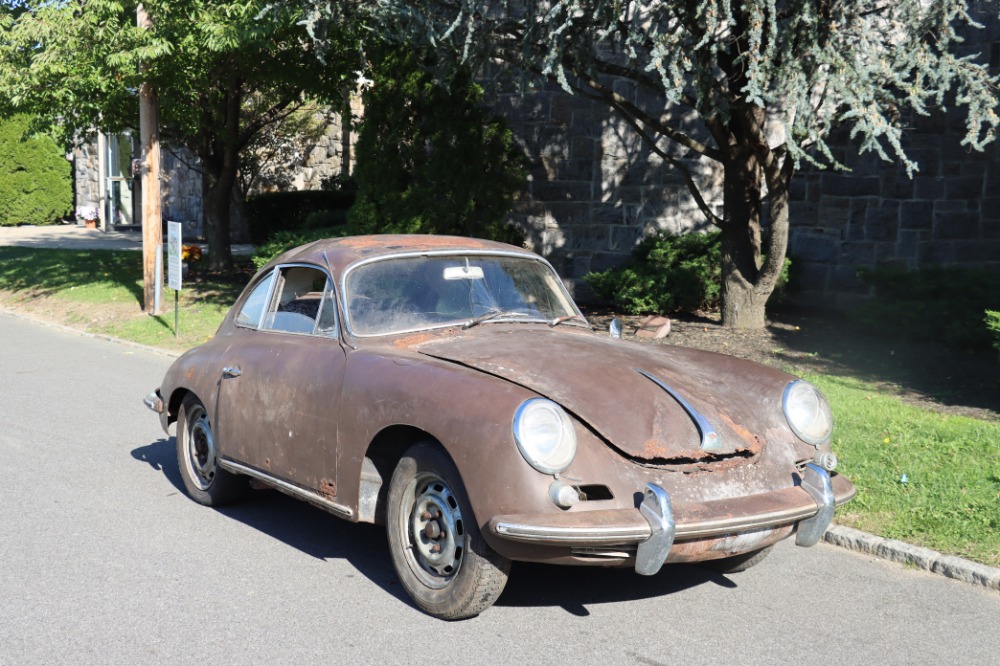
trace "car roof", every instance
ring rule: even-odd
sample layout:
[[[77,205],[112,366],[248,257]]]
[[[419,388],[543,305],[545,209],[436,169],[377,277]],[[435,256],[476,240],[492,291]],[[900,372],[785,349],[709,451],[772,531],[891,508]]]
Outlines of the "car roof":
[[[435,235],[373,235],[323,239],[289,250],[274,260],[269,264],[303,262],[325,265],[328,260],[335,273],[341,273],[345,268],[359,260],[417,252],[441,252],[486,251],[515,253],[537,258],[533,252],[503,243],[475,238]]]

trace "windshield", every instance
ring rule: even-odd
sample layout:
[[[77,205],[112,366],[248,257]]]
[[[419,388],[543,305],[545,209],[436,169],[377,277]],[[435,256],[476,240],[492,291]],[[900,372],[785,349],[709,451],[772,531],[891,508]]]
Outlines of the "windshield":
[[[539,321],[550,322],[561,317],[576,317],[578,312],[555,273],[545,263],[526,257],[475,254],[470,255],[421,256],[390,258],[361,265],[349,272],[346,279],[345,294],[350,328],[355,335],[382,335],[452,325],[484,322]]]

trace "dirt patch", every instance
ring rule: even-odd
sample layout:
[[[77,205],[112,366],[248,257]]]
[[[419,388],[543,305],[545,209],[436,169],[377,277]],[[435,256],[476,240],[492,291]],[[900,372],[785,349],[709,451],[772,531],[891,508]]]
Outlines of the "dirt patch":
[[[852,377],[876,384],[884,392],[896,395],[905,401],[943,413],[961,415],[990,420],[1000,420],[1000,361],[995,353],[970,353],[930,343],[914,342],[890,335],[875,335],[858,327],[842,315],[791,310],[772,312],[766,329],[753,331],[736,331],[723,328],[715,315],[681,316],[672,319],[671,333],[661,341],[639,340],[645,344],[672,344],[728,354],[798,373],[828,373]],[[595,326],[605,330],[616,313],[604,311],[584,312]],[[620,316],[625,324],[625,333],[630,338],[643,317]]]

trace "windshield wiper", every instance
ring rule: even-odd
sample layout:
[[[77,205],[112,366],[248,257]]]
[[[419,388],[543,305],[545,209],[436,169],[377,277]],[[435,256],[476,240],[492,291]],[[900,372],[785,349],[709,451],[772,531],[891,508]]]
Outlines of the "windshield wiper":
[[[566,315],[557,317],[548,322],[549,327],[554,327],[562,323],[573,320],[580,320],[581,325],[585,325],[589,328],[593,328],[592,327],[587,319],[581,315],[575,314],[571,315]]]
[[[509,310],[499,309],[489,311],[470,320],[462,325],[463,330],[468,329],[486,321],[502,316],[519,317],[525,317],[532,316],[527,313]]]

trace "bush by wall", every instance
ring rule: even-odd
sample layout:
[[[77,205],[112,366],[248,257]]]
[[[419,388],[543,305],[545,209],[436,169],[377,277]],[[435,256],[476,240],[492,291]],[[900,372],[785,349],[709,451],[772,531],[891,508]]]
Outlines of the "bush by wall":
[[[499,118],[489,116],[484,109],[482,90],[466,70],[445,84],[437,81],[432,73],[433,58],[411,49],[387,50],[377,56],[373,84],[364,94],[365,112],[355,150],[357,165],[353,175],[358,183],[358,201],[348,214],[351,222],[369,233],[429,233],[475,236],[522,244],[525,235],[503,220],[512,207],[513,195],[521,188],[526,177],[524,158],[511,132]]]
[[[5,120],[0,120],[0,226],[11,226],[21,224],[45,225],[55,223],[71,212],[73,200],[71,166],[57,145],[49,136],[30,133],[30,116],[18,115]]]
[[[244,205],[244,209],[251,243],[262,244],[279,231],[296,231],[304,228],[310,216],[320,212],[326,212],[329,220],[334,211],[342,211],[340,220],[347,220],[344,212],[354,203],[355,195],[351,188],[342,190],[294,191],[269,193],[248,197]]]
[[[359,234],[359,230],[347,223],[331,227],[319,227],[308,229],[286,230],[279,231],[274,234],[264,243],[257,246],[251,260],[257,269],[262,267],[275,257],[290,249],[318,240],[329,238],[342,237]]]
[[[719,298],[721,275],[721,256],[720,233],[675,235],[662,232],[644,239],[635,247],[630,264],[621,268],[587,274],[584,279],[599,297],[609,300],[618,308],[629,314],[667,314],[679,311],[693,311],[716,306]]]
[[[983,324],[983,313],[987,310],[1000,310],[1000,275],[980,270],[934,267],[911,272],[894,269],[866,270],[860,272],[861,278],[873,287],[873,296],[855,312],[856,318],[876,332],[887,335],[940,342],[952,346],[972,350],[988,349],[991,342],[990,332]]]
[[[1000,353],[1000,311],[987,310],[985,313],[986,317],[986,325],[993,337],[993,347]]]

